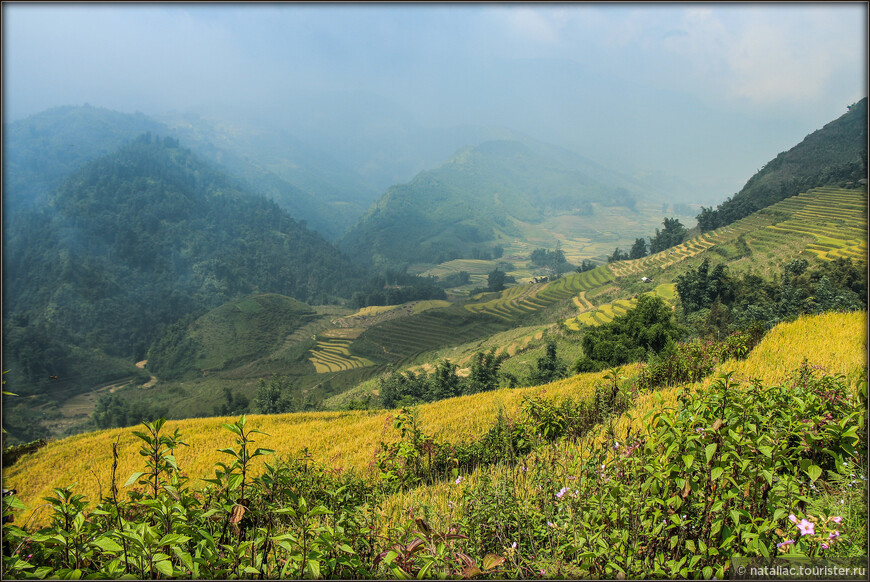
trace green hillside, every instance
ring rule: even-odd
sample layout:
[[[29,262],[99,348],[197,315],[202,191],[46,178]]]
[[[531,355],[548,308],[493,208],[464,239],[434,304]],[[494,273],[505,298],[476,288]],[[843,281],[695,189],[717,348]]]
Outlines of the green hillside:
[[[169,330],[149,349],[147,369],[163,379],[171,379],[192,372],[197,376],[238,367],[275,351],[284,343],[286,337],[318,317],[316,311],[309,306],[291,298],[274,294],[258,294],[227,303],[198,318],[181,331]]]
[[[45,204],[57,188],[68,175],[93,159],[109,154],[144,132],[168,134],[166,127],[140,113],[129,115],[106,109],[86,105],[79,107],[58,107],[13,123],[5,124],[3,130],[3,182],[4,220],[9,220],[16,210]]]
[[[715,209],[703,209],[698,218],[698,223],[702,230],[710,230],[727,225],[781,200],[820,186],[855,187],[867,183],[867,112],[868,100],[866,97],[848,108],[848,112],[809,135],[799,144],[770,161],[749,180],[742,189]]]
[[[410,182],[390,188],[347,234],[340,245],[351,257],[377,262],[409,262],[440,263],[459,258],[475,258],[473,252],[490,252],[497,242],[522,235],[523,230],[515,221],[536,223],[548,217],[562,214],[591,216],[597,206],[620,206],[630,213],[636,203],[635,195],[626,188],[599,180],[575,168],[569,160],[543,154],[520,141],[498,140],[462,150],[439,168],[421,173]]]
[[[274,202],[244,191],[237,183],[203,163],[169,137],[156,142],[146,135],[115,153],[89,162],[65,181],[53,197],[51,206],[22,212],[6,232],[4,270],[4,362],[19,393],[64,398],[95,388],[95,384],[131,376],[131,363],[144,359],[146,350],[166,326],[184,317],[199,315],[230,300],[254,293],[278,293],[317,304],[337,296],[349,296],[362,278],[358,270],[334,247],[287,215]],[[129,363],[122,365],[96,365],[100,353]],[[79,358],[82,350],[94,357]]]

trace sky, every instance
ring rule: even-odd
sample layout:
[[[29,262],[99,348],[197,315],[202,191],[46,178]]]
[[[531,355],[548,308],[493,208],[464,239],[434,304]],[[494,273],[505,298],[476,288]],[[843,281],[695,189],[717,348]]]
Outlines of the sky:
[[[721,200],[739,190],[749,177],[769,160],[845,112],[847,106],[867,96],[867,2],[778,4],[654,3],[311,4],[279,3],[251,4],[43,4],[3,2],[2,120],[12,122],[55,106],[89,104],[125,112],[189,111],[216,116],[253,116],[291,131],[296,127],[335,136],[387,121],[425,127],[449,127],[463,124],[504,126],[570,149],[604,164],[672,175],[697,186],[700,200]]]

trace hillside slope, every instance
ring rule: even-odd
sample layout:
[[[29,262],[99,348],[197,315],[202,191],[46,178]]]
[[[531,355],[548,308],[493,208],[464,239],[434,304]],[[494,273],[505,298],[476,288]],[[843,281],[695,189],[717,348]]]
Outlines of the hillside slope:
[[[697,222],[703,231],[727,225],[756,211],[789,197],[816,187],[825,186],[856,187],[862,183],[866,186],[867,172],[867,113],[868,101],[866,97],[850,107],[847,113],[807,136],[803,141],[787,151],[781,153],[750,178],[742,189],[715,209],[702,209]]]
[[[350,295],[359,273],[343,255],[319,235],[305,228],[269,199],[245,192],[239,184],[208,166],[169,138],[153,144],[148,135],[115,153],[86,164],[60,187],[49,208],[26,212],[7,232],[4,267],[4,365],[13,369],[17,391],[31,394],[54,388],[68,394],[89,388],[85,364],[71,357],[71,346],[93,349],[134,362],[144,357],[147,348],[165,325],[254,292],[284,294],[303,301],[321,302],[336,295]]]
[[[502,238],[519,236],[521,232],[515,221],[539,222],[546,217],[561,214],[588,216],[594,212],[593,205],[620,206],[630,213],[635,206],[638,189],[628,181],[611,174],[608,179],[599,171],[595,178],[587,161],[563,152],[558,156],[551,151],[516,140],[493,140],[459,152],[439,168],[421,173],[408,183],[391,187],[347,234],[339,245],[354,258],[390,262],[423,262],[438,263],[461,257],[470,258],[473,250],[489,250]]]
[[[805,359],[832,374],[845,374],[853,381],[866,373],[866,313],[828,314],[800,318],[796,322],[782,324],[770,332],[743,362],[722,362],[713,374],[732,369],[738,379],[758,378],[764,382],[778,382]],[[78,482],[75,492],[93,500],[110,486],[112,462],[112,442],[119,441],[119,480],[141,469],[141,458],[137,453],[139,442],[129,429],[114,429],[76,436],[53,442],[20,460],[4,473],[4,486],[17,488],[29,514],[54,487]],[[279,455],[296,455],[305,448],[316,460],[333,467],[366,469],[389,428],[395,411],[375,411],[302,413],[248,417],[249,426],[268,433],[256,436],[256,446],[274,449]],[[602,373],[578,375],[543,387],[508,389],[449,399],[418,407],[420,422],[427,434],[438,435],[453,442],[481,435],[501,412],[511,415],[519,411],[523,397],[546,392],[547,397],[591,395]],[[229,444],[232,436],[221,426],[228,418],[210,418],[168,422],[166,427],[170,433],[177,427],[188,445],[176,451],[179,466],[193,477],[210,475],[215,462],[227,459],[216,450]],[[665,406],[673,403],[678,388],[662,390]],[[638,407],[655,406],[655,394],[636,403]],[[258,472],[262,466],[262,458],[255,463]],[[194,479],[191,484],[200,487],[202,482]]]

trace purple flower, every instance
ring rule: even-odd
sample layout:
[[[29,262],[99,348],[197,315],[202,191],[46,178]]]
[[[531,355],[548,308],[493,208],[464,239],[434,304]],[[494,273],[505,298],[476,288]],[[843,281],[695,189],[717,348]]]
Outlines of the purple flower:
[[[513,542],[511,547],[515,549],[517,547],[517,543],[515,541]]]
[[[797,526],[803,536],[810,535],[815,535],[815,524],[803,518]]]
[[[456,480],[455,479],[455,484],[460,484],[462,480],[462,476],[458,476]]]
[[[789,545],[793,545],[795,542],[792,540],[785,540],[782,542],[777,544],[777,548],[781,549]]]
[[[822,550],[823,549],[828,549],[829,547],[827,543],[822,542],[820,546]]]
[[[555,527],[553,523],[551,521],[547,521],[547,526],[553,528],[551,527]]]
[[[569,492],[569,491],[568,487],[563,487],[556,495],[556,497],[561,499],[565,494]]]
[[[798,523],[798,520],[794,514],[792,514],[788,516],[788,519],[793,523]]]
[[[844,519],[840,516],[835,516],[830,519],[833,521],[833,522],[838,524],[842,522],[843,520]]]
[[[835,530],[829,533],[829,540],[833,540],[839,538],[841,534],[840,533],[840,532]]]

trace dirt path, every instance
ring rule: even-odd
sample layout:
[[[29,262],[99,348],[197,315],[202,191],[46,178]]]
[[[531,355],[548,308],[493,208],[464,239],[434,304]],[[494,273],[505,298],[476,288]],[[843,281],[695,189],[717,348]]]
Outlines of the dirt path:
[[[150,375],[149,381],[141,386],[142,389],[146,389],[150,388],[156,384],[158,380],[154,375]],[[144,369],[147,364],[147,359],[138,362],[134,365],[140,369]],[[110,390],[113,392],[116,390]]]

